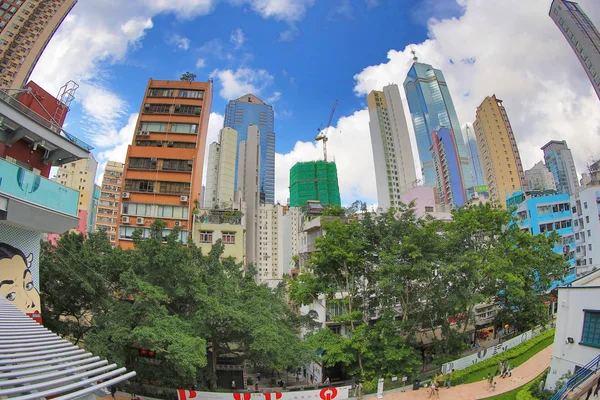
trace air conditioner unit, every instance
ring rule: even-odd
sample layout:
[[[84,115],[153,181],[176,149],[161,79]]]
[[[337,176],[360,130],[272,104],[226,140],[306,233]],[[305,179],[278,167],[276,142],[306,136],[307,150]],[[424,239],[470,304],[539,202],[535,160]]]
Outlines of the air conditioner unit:
[[[157,141],[157,145],[158,147],[162,147],[163,145],[163,141]]]
[[[141,136],[149,136],[150,134],[150,132],[148,131],[142,131],[138,132],[138,135]]]
[[[145,109],[148,110],[150,109],[150,104],[148,103],[147,102],[144,106]]]
[[[180,104],[176,104],[174,107],[176,111],[180,110],[181,106]]]
[[[157,158],[156,157],[152,157],[151,160],[152,163],[156,163],[157,162]]]
[[[55,125],[51,124],[53,125],[50,125],[50,130],[56,133],[60,132],[59,131],[59,127]]]
[[[187,164],[188,166],[192,166],[193,165],[193,161],[192,160],[188,160]]]
[[[130,218],[127,216],[122,216],[121,221],[122,223],[129,224],[130,222]]]
[[[130,197],[130,193],[128,192],[123,192],[122,197],[124,199],[129,199]]]
[[[195,111],[195,115],[200,115],[201,113],[201,109],[196,109]]]
[[[180,202],[188,202],[188,196],[180,196]]]
[[[170,141],[167,143],[168,147],[173,147],[174,143],[173,141]]]
[[[174,224],[175,227],[180,227],[182,225],[181,221],[175,221]]]
[[[144,224],[144,219],[143,217],[139,217],[136,219],[136,223],[139,225]]]

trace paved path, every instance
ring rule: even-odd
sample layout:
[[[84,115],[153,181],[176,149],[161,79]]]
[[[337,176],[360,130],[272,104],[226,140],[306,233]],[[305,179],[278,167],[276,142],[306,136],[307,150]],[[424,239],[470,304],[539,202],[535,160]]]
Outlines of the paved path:
[[[481,381],[468,384],[459,385],[448,389],[441,387],[439,391],[439,399],[448,400],[470,400],[483,399],[507,392],[524,385],[535,378],[546,370],[550,363],[550,357],[552,353],[552,345],[537,354],[527,361],[513,370],[512,377],[503,379],[498,377],[495,378],[496,383],[496,390],[492,391],[489,387],[485,379],[487,374],[481,372]],[[392,392],[384,395],[384,400],[414,400],[418,399],[423,400],[428,399],[429,393],[428,388],[421,388],[417,391],[409,390],[405,392]],[[373,398],[376,396],[367,396]]]

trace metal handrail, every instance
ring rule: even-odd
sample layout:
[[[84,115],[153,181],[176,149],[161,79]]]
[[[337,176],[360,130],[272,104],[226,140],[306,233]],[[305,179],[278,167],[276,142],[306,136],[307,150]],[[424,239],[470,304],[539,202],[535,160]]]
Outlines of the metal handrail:
[[[600,368],[600,355],[598,355],[575,373],[563,386],[550,400],[561,400],[565,399],[568,394],[573,390],[581,383],[585,381],[596,373]]]
[[[2,101],[26,116],[60,136],[64,138],[81,148],[89,152],[93,149],[93,147],[62,129],[60,126],[56,125],[45,119],[23,104],[8,94],[8,93],[0,89],[0,101]]]

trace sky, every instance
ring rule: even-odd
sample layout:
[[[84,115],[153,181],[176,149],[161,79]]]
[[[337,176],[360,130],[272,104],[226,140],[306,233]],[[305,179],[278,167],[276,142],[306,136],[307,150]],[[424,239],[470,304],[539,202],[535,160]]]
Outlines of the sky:
[[[328,158],[336,161],[343,205],[359,200],[376,205],[377,199],[366,95],[393,82],[401,86],[411,65],[413,49],[421,61],[443,70],[461,125],[474,122],[476,110],[485,97],[494,94],[502,100],[510,119],[525,170],[544,158],[540,148],[551,139],[567,140],[580,175],[592,158],[600,158],[600,102],[575,54],[548,15],[551,0],[248,0],[79,0],[49,43],[32,74],[32,79],[53,94],[70,79],[80,84],[66,121],[66,130],[93,145],[95,158],[99,161],[98,183],[108,160],[123,161],[132,138],[144,91],[149,79],[178,79],[184,71],[195,72],[198,81],[214,80],[214,89],[207,144],[217,140],[227,101],[251,92],[274,107],[276,142],[276,199],[284,205],[289,197],[289,170],[296,162],[323,159],[322,147],[313,140],[320,126],[326,125],[335,99],[339,101],[328,136]],[[600,27],[600,1],[582,0],[578,1],[593,22]],[[413,141],[413,154],[418,158],[406,100],[402,98]]]

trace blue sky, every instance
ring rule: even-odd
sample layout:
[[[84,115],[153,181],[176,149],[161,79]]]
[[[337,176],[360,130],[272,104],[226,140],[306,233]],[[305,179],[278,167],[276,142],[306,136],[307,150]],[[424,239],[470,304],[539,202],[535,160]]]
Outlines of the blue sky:
[[[423,61],[444,69],[462,124],[473,121],[476,107],[486,95],[496,94],[504,100],[520,146],[532,151],[521,150],[526,169],[540,159],[539,148],[550,139],[574,137],[569,143],[582,173],[587,158],[600,155],[600,144],[579,147],[574,140],[584,130],[591,140],[599,139],[600,113],[599,104],[574,55],[548,16],[549,0],[509,0],[501,5],[471,0],[204,0],[128,0],[80,0],[48,46],[32,77],[53,93],[70,78],[82,84],[67,119],[67,130],[94,145],[101,172],[107,159],[124,159],[126,147],[131,141],[135,119],[148,79],[178,79],[182,72],[193,71],[199,80],[214,79],[215,85],[209,140],[215,140],[227,101],[251,91],[275,107],[277,199],[286,201],[287,171],[298,160],[318,159],[321,149],[312,142],[319,126],[327,121],[334,99],[339,99],[330,142],[331,153],[338,163],[343,203],[350,203],[357,198],[375,204],[376,198],[365,97],[368,92],[391,82],[401,84],[410,64],[410,43]],[[592,0],[579,1],[593,19],[600,14],[599,5]],[[575,113],[582,113],[583,121],[571,122]]]

